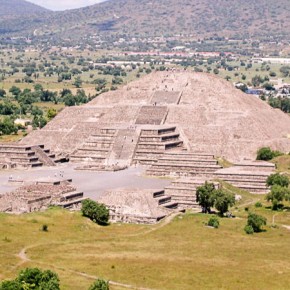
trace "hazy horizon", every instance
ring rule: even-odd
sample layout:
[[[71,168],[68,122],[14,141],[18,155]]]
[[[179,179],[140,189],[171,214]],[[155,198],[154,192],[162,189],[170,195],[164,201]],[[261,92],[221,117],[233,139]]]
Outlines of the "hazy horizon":
[[[104,0],[72,0],[74,1],[68,0],[60,0],[62,1],[56,0],[27,0],[27,1],[41,6],[48,9],[55,11],[59,11],[84,7],[106,1]]]

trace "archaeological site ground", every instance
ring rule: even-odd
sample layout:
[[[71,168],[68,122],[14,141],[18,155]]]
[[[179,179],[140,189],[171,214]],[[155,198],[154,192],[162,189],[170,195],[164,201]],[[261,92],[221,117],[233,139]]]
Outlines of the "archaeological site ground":
[[[277,171],[290,174],[290,117],[279,109],[275,109],[255,96],[245,94],[227,81],[213,75],[175,70],[152,73],[117,90],[101,94],[87,104],[80,106],[67,107],[42,129],[33,131],[17,143],[0,144],[0,212],[0,269],[0,280],[14,277],[21,268],[31,266],[50,268],[58,273],[64,289],[86,289],[95,278],[100,277],[110,281],[112,289],[289,289],[290,263],[286,258],[290,240],[290,223],[289,206],[279,212],[271,212],[271,204],[264,198],[270,189],[266,183],[268,177]],[[196,198],[196,189],[207,181],[213,182],[216,188],[222,188],[236,195],[236,204],[230,209],[234,218],[221,218],[219,230],[207,227],[208,215],[202,213]],[[110,211],[110,225],[103,228],[82,217],[78,210],[86,197],[106,204]],[[257,235],[246,235],[243,229],[250,210],[263,214],[268,220],[267,228]],[[262,147],[268,147],[286,154],[268,162],[256,161],[257,151]],[[48,232],[40,231],[43,224],[48,225]],[[258,202],[262,203],[261,207],[253,206]]]

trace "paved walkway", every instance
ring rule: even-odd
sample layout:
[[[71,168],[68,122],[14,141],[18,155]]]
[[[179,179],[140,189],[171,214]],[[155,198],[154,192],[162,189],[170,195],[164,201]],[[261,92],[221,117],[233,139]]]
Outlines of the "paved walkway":
[[[26,181],[49,177],[60,177],[60,173],[63,172],[63,178],[71,178],[74,184],[79,190],[84,192],[85,196],[90,198],[95,199],[102,193],[107,190],[111,190],[117,188],[128,188],[151,189],[162,189],[172,181],[168,179],[161,179],[145,177],[143,176],[145,168],[141,167],[130,167],[129,169],[115,172],[105,172],[83,171],[76,171],[71,164],[63,164],[56,167],[45,167],[36,169],[0,171],[0,194],[3,193],[14,190],[16,187],[8,183],[9,178],[24,180]]]

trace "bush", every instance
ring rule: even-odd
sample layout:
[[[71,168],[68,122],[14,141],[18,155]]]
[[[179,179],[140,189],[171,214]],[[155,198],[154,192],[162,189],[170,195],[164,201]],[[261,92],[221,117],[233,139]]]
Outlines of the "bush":
[[[109,216],[109,211],[104,204],[100,204],[92,200],[88,199],[82,201],[82,207],[81,209],[83,216],[87,217],[93,221],[100,225],[104,225],[108,224]]]
[[[256,202],[255,205],[256,208],[258,208],[262,207],[262,203],[260,202]]]
[[[262,226],[266,225],[267,221],[265,217],[258,215],[254,213],[249,213],[247,222],[247,226],[252,227],[253,231],[256,232],[261,232],[262,230]]]
[[[272,159],[278,156],[280,156],[284,154],[278,151],[274,151],[269,147],[263,147],[259,149],[257,153],[257,160],[262,160],[267,161]]]
[[[248,234],[253,234],[254,232],[254,230],[252,226],[246,225],[244,229],[244,231]]]
[[[89,290],[109,290],[109,282],[101,279],[97,279],[90,287]]]
[[[215,227],[213,228],[218,228],[219,226],[219,219],[215,216],[214,216],[210,218],[208,222],[208,226]]]
[[[274,173],[276,174],[272,174],[268,177],[266,182],[268,186],[278,185],[282,187],[288,187],[289,185],[289,178],[287,176],[279,174],[280,173]]]
[[[47,232],[48,231],[48,227],[45,223],[42,227],[42,231]]]

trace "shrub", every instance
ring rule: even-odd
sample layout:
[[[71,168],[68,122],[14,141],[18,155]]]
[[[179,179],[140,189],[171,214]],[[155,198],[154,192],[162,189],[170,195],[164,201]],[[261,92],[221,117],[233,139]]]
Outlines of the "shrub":
[[[254,232],[253,227],[248,225],[246,225],[244,229],[244,231],[248,234],[253,234]]]
[[[257,160],[262,160],[267,161],[272,159],[278,156],[282,155],[284,154],[278,151],[274,151],[269,147],[263,147],[259,149],[257,153]]]
[[[256,232],[261,232],[262,230],[262,226],[266,225],[267,221],[266,218],[260,215],[258,215],[254,213],[249,213],[247,222],[247,226],[252,227],[253,231]]]
[[[109,290],[109,282],[101,279],[97,279],[90,287],[89,290]]]
[[[109,216],[109,211],[104,204],[100,204],[92,200],[88,199],[82,201],[82,207],[81,209],[83,216],[87,217],[93,221],[100,225],[104,225],[108,224]]]
[[[268,177],[266,182],[268,186],[278,185],[284,187],[288,187],[289,185],[289,178],[287,176],[279,174],[280,173],[274,173],[276,174],[272,174]]]
[[[42,231],[47,232],[48,231],[48,227],[45,223],[42,227]]]
[[[262,203],[260,202],[256,202],[255,205],[256,208],[258,208],[262,207]]]
[[[219,226],[219,220],[216,216],[212,216],[209,220],[208,222],[208,226],[215,227],[213,228],[218,228]]]

